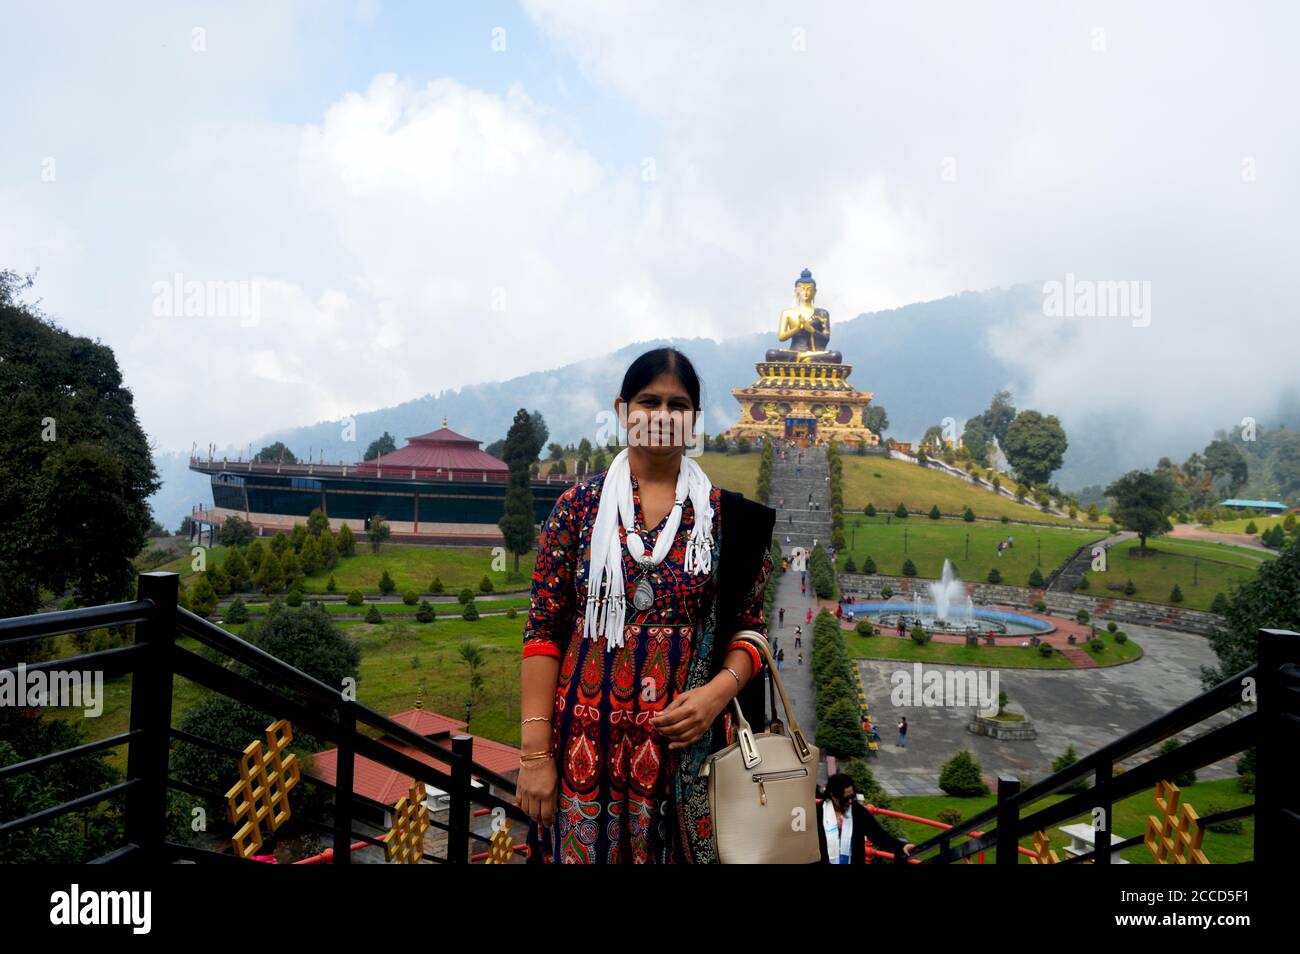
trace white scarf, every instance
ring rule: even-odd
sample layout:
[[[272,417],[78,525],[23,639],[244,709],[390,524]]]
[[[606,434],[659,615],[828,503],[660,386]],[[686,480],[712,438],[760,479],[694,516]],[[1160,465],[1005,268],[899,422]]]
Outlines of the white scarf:
[[[850,845],[852,844],[852,802],[843,816],[843,827],[842,832],[838,827],[835,809],[830,795],[828,793],[823,801],[823,826],[825,833],[829,864],[840,864],[840,845],[842,840]]]
[[[604,476],[598,511],[593,529],[587,577],[588,591],[583,637],[598,640],[604,635],[607,650],[624,645],[623,633],[626,610],[626,599],[621,542],[616,521],[621,521],[630,536],[634,534],[635,516],[628,448],[624,448],[612,461]],[[662,559],[676,537],[685,500],[690,499],[695,519],[686,550],[684,567],[686,573],[705,574],[711,572],[712,550],[712,530],[711,481],[695,460],[683,454],[676,487],[675,505],[657,538],[653,556]]]

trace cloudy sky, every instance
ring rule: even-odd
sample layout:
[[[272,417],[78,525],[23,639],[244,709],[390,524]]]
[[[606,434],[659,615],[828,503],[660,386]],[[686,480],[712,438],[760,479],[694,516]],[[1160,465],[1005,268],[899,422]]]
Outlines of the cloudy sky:
[[[38,273],[42,307],[69,329],[113,346],[147,430],[163,450],[242,443],[271,428],[340,417],[444,389],[589,358],[642,338],[773,331],[800,267],[813,267],[821,302],[840,318],[975,289],[1063,279],[1148,282],[1150,319],[1013,315],[989,333],[996,349],[1030,372],[1034,389],[1017,402],[1079,415],[1123,407],[1139,428],[1210,430],[1247,415],[1266,420],[1295,389],[1299,135],[1295,5],[1283,3],[620,3],[528,1],[521,3],[5,3],[1,41],[0,266]],[[207,315],[208,295],[229,287],[246,294]],[[201,308],[186,300],[186,283],[199,283]]]

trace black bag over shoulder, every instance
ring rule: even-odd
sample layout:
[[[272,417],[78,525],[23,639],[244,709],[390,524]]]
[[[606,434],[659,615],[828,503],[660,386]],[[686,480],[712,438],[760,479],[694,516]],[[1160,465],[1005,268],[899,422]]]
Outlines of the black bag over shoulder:
[[[727,653],[727,645],[736,631],[743,628],[737,620],[771,543],[776,514],[774,509],[745,497],[740,493],[723,489],[720,493],[721,501],[718,582],[716,594],[716,612],[717,628],[714,641],[712,672],[721,672]],[[767,672],[766,667],[758,677],[751,679],[737,697],[744,716],[757,731],[763,731],[769,723],[766,716]],[[715,739],[723,741],[720,715]]]

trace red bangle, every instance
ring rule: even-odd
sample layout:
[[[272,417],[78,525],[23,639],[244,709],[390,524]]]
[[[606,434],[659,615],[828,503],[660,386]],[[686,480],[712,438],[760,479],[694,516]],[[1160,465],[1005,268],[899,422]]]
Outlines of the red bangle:
[[[762,658],[759,652],[750,642],[739,640],[731,645],[738,646],[748,652],[751,657],[753,668],[753,673],[757,673],[762,667]]]

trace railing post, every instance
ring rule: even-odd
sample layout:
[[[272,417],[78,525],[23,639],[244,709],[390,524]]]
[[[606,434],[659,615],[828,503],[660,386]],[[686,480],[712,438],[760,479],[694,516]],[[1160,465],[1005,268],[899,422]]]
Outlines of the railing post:
[[[1257,655],[1258,664],[1257,707],[1260,724],[1256,749],[1256,768],[1254,858],[1256,864],[1280,863],[1291,854],[1300,832],[1300,803],[1290,777],[1294,771],[1295,754],[1300,741],[1300,634],[1286,630],[1262,629],[1258,632]]]
[[[1094,827],[1094,864],[1109,864],[1113,861],[1110,847],[1113,824],[1113,804],[1108,794],[1099,800],[1096,807],[1102,809],[1102,819],[1106,827],[1100,832]],[[1111,760],[1103,758],[1098,761],[1095,773],[1094,790],[1108,792],[1113,775],[1113,764]]]
[[[1007,864],[1018,865],[1019,817],[1018,806],[1011,800],[1020,792],[1020,782],[1018,778],[1010,776],[999,776],[997,780],[997,808],[996,843],[997,853],[996,864],[1001,865]]]
[[[136,623],[135,641],[149,648],[141,665],[132,673],[130,729],[143,733],[128,743],[127,778],[139,781],[139,785],[126,794],[125,838],[142,849],[141,859],[147,863],[163,862],[162,846],[166,836],[167,787],[173,683],[172,665],[178,602],[178,574],[169,572],[151,572],[139,575],[137,598],[154,603],[147,622]]]
[[[344,709],[338,714],[341,733],[340,742],[337,748],[336,779],[336,790],[334,812],[333,864],[351,864],[351,829],[353,816],[352,795],[354,787],[355,751],[353,736],[356,732],[356,716],[351,710]]]
[[[469,836],[471,813],[471,772],[473,736],[457,735],[452,738],[452,751],[456,757],[451,767],[450,777],[451,783],[447,844],[447,861],[453,863],[469,863]]]

